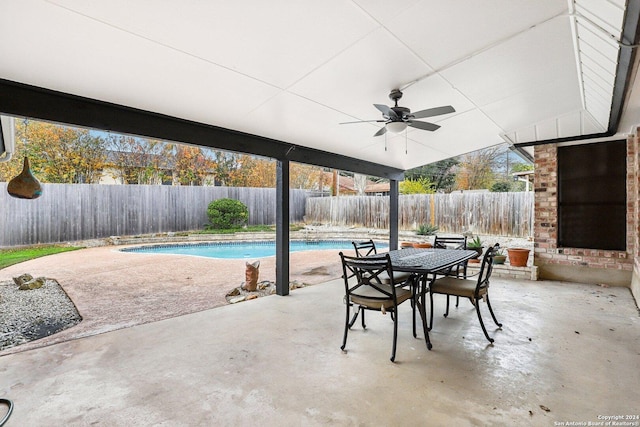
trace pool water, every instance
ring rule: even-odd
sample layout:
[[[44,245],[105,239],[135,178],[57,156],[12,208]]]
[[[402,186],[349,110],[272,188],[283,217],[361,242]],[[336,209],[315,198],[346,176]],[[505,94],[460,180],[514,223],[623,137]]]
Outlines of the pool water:
[[[217,242],[190,244],[180,244],[158,245],[121,249],[125,252],[165,254],[188,255],[214,258],[231,259],[256,258],[275,256],[275,241],[253,241],[251,242]],[[316,241],[295,241],[290,241],[290,252],[296,252],[314,250],[341,250],[350,251],[349,256],[354,254],[353,246],[351,241],[328,240]],[[389,245],[376,242],[376,247],[380,250],[386,250]]]

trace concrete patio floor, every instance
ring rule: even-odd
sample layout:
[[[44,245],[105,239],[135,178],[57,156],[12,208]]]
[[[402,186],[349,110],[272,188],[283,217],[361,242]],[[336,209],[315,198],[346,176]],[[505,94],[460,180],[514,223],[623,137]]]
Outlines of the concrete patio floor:
[[[388,316],[368,312],[366,333],[357,324],[350,333],[346,354],[340,350],[344,312],[342,283],[339,279],[297,290],[286,297],[272,296],[90,336],[0,357],[0,396],[12,399],[17,407],[6,426],[73,425],[145,426],[244,425],[557,425],[568,422],[597,422],[607,416],[640,414],[640,320],[637,306],[628,289],[543,281],[539,282],[493,279],[491,297],[498,317],[505,325],[497,331],[489,319],[488,328],[497,341],[488,347],[472,307],[466,300],[446,318],[442,318],[444,296],[437,299],[432,351],[427,351],[423,340],[411,337],[411,305],[402,305],[396,363],[389,362],[393,326]]]

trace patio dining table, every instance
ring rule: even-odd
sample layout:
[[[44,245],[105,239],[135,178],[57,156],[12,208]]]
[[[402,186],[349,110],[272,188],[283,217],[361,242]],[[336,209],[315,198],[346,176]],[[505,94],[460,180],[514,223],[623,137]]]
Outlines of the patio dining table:
[[[425,304],[428,287],[429,276],[446,270],[470,259],[477,257],[478,253],[474,250],[446,249],[430,248],[426,249],[412,248],[401,249],[389,251],[392,266],[394,271],[399,271],[413,273],[419,276],[419,280],[416,283],[418,288],[415,297],[415,302],[420,312],[426,344],[429,351],[432,347],[428,332]]]

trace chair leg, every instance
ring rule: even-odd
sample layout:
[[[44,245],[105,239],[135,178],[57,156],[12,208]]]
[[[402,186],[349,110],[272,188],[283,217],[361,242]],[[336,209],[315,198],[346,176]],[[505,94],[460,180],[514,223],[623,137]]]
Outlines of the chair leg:
[[[456,296],[456,302],[455,307],[458,308],[459,304],[459,296]]]
[[[359,305],[358,307],[350,321],[348,321],[348,327],[351,328],[355,323],[361,310],[361,308]],[[349,306],[352,306],[352,304],[349,304]]]
[[[412,293],[411,299],[412,313],[412,329],[414,338],[417,338],[416,323],[416,303],[417,305],[416,296],[417,296],[416,289],[416,284],[412,282],[412,289],[411,287]]]
[[[489,336],[488,334],[481,315],[480,309],[480,305],[477,301],[475,305],[479,321],[485,336],[491,344],[492,343],[494,342],[494,339]]]
[[[487,293],[486,298],[487,306],[488,306],[490,313],[494,321],[497,326],[502,327],[502,324],[498,322],[495,315],[490,302],[489,296]]]
[[[395,361],[396,350],[397,338],[397,316],[394,316],[394,322],[393,341],[392,352],[390,360],[393,362]]]
[[[445,319],[448,315],[449,311],[449,300],[450,296],[448,295],[446,295],[446,310],[444,315]]]
[[[421,296],[422,307],[423,313],[422,312],[423,326],[423,331],[425,338],[427,349],[430,350],[432,349],[432,345],[430,341],[429,332],[431,329],[431,327],[428,327],[426,323],[426,314],[425,310],[426,302],[426,296],[424,291]],[[433,310],[431,307],[431,319],[430,321],[432,326],[433,319],[432,316]],[[431,299],[431,306],[433,305],[432,297]],[[431,297],[431,292],[430,295]]]
[[[357,311],[355,316],[354,317],[352,322],[350,322],[350,310],[351,304],[347,303],[346,306],[346,315],[344,332],[343,341],[341,348],[341,350],[345,351],[345,350],[347,339],[348,330],[349,330],[351,326],[353,321],[355,321],[355,317],[357,316]]]
[[[433,293],[429,292],[430,298],[430,318],[428,328],[428,330],[431,330],[433,326],[433,315],[434,311],[433,298]]]

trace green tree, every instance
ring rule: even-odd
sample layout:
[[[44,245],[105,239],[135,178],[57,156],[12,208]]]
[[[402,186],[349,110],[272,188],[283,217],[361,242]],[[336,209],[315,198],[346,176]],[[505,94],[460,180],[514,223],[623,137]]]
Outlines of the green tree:
[[[512,187],[511,183],[507,181],[496,181],[491,187],[490,191],[495,192],[507,192],[511,191]]]
[[[450,158],[408,170],[405,174],[405,178],[413,180],[425,177],[433,183],[433,187],[436,191],[441,190],[446,192],[450,192],[454,188],[456,175],[460,161],[456,158]]]

